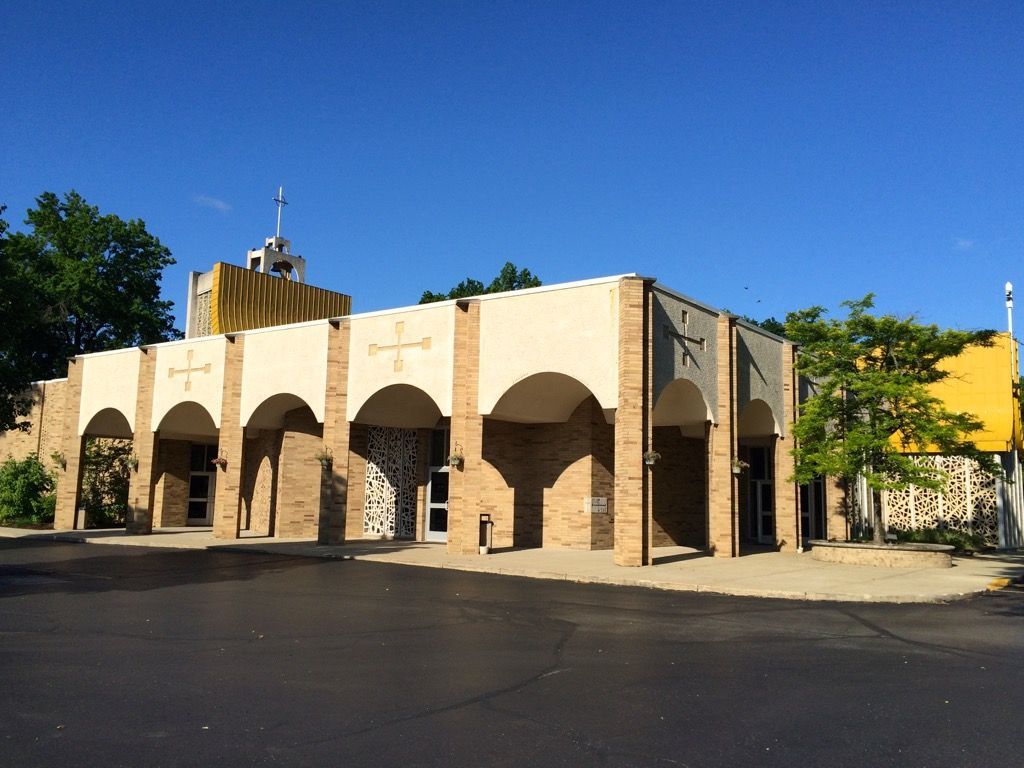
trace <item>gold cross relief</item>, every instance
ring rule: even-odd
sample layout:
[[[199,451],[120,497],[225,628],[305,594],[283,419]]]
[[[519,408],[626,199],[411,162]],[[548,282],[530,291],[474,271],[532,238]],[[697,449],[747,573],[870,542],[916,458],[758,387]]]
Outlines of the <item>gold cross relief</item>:
[[[387,345],[369,344],[369,356],[374,356],[381,351],[386,351],[395,350],[396,354],[394,361],[394,371],[399,372],[403,370],[402,349],[420,348],[428,351],[431,347],[431,337],[422,337],[421,341],[411,342],[402,342],[402,336],[404,332],[404,321],[395,322],[396,344]]]
[[[172,366],[169,370],[168,377],[172,378],[177,374],[183,373],[186,375],[184,391],[189,392],[191,389],[191,374],[194,372],[208,374],[211,370],[211,362],[198,367],[192,367],[193,354],[193,350],[189,349],[186,355],[186,367],[181,369],[176,369]]]
[[[693,344],[699,346],[700,351],[706,351],[707,347],[707,343],[704,337],[698,338],[694,338],[687,335],[688,329],[688,311],[682,309],[681,314],[681,321],[682,333],[676,332],[675,329],[667,325],[663,326],[664,337],[677,339],[682,342],[683,361],[683,365],[689,366],[689,361],[692,356],[692,352],[688,344]]]

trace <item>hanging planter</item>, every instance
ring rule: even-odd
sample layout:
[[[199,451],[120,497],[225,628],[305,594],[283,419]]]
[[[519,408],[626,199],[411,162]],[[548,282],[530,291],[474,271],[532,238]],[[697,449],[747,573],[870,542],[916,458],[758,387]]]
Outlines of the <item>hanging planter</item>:
[[[51,453],[50,457],[54,464],[58,466],[62,471],[66,470],[67,464],[66,458],[62,452],[58,451],[55,451]]]
[[[314,458],[320,463],[322,468],[326,470],[332,469],[333,461],[333,452],[325,446],[324,448],[315,454]]]
[[[228,463],[226,458],[222,456],[219,456],[213,459],[209,462],[223,471],[227,469]]]
[[[126,462],[129,468],[133,472],[138,472],[139,460],[138,456],[134,453],[133,453],[127,457]]]
[[[644,464],[649,467],[652,467],[662,458],[659,452],[653,450],[644,451],[643,458]]]
[[[743,471],[749,468],[749,463],[739,459],[732,459],[731,466],[732,474],[736,475],[740,475]]]
[[[448,456],[447,461],[448,465],[453,468],[458,469],[463,468],[465,459],[462,447],[458,442],[456,442],[452,453]]]

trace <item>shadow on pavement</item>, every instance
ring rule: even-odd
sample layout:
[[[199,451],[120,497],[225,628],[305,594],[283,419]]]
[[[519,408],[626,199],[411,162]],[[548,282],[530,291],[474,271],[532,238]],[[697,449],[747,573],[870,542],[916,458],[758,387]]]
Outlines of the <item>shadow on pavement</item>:
[[[154,590],[176,586],[253,580],[265,574],[297,569],[321,567],[325,564],[319,559],[273,554],[256,555],[250,552],[240,552],[112,547],[100,544],[80,545],[74,543],[18,539],[0,541],[0,598],[43,593],[63,593],[67,594],[124,591],[134,592]],[[28,552],[30,557],[16,557]]]

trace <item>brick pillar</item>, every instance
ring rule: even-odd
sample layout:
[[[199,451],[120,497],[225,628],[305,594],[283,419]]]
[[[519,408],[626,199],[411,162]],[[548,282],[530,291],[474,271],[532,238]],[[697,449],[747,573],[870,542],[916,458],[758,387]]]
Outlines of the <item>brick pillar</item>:
[[[242,366],[244,350],[244,336],[228,336],[224,365],[224,377],[218,447],[218,455],[227,459],[227,466],[218,470],[215,492],[213,533],[216,538],[233,539],[239,538],[241,498],[241,475],[244,459],[244,431],[240,422]]]
[[[54,530],[70,530],[76,527],[84,527],[85,520],[76,521],[76,517],[80,494],[81,478],[81,460],[83,440],[78,431],[82,382],[82,363],[74,358],[68,360],[68,376],[65,392],[64,412],[61,427],[61,434],[58,444],[67,464],[58,474],[56,492],[56,504]]]
[[[333,454],[333,464],[322,471],[320,493],[320,508],[317,539],[319,544],[344,544],[348,502],[350,425],[347,419],[347,392],[349,359],[350,321],[346,319],[330,325],[328,343],[328,366],[325,417],[323,432],[323,446]]]
[[[795,360],[795,346],[786,342],[781,349],[782,363],[784,434],[774,440],[774,466],[773,483],[776,525],[776,543],[780,551],[794,552],[802,545],[798,487],[792,479],[795,468],[792,452],[794,445],[792,430],[797,410],[798,387],[794,368]]]
[[[624,566],[643,566],[651,563],[651,544],[652,500],[650,476],[651,469],[644,465],[643,453],[653,449],[651,429],[650,302],[648,281],[641,278],[623,278],[618,287],[619,336],[618,341],[618,399],[614,425],[614,563]]]
[[[736,477],[732,472],[732,461],[738,457],[736,427],[736,336],[735,317],[720,314],[717,329],[717,408],[715,422],[709,429],[708,442],[708,494],[707,499],[708,541],[709,549],[715,556],[734,557],[739,555],[739,518],[737,500]]]
[[[825,498],[827,521],[827,538],[841,541],[849,541],[849,499],[846,488],[841,478],[828,476],[824,480]]]
[[[128,515],[126,522],[126,533],[130,535],[152,534],[154,486],[156,482],[156,461],[157,435],[152,429],[152,410],[155,375],[156,350],[142,349],[140,360],[133,441],[133,451],[138,461],[136,469],[132,471],[129,484]]]
[[[479,530],[480,486],[482,478],[483,419],[479,412],[478,394],[479,386],[479,359],[480,305],[478,301],[459,301],[455,309],[455,334],[453,393],[450,451],[454,452],[457,442],[465,458],[461,467],[453,468],[450,474],[447,551],[454,554],[479,554]]]

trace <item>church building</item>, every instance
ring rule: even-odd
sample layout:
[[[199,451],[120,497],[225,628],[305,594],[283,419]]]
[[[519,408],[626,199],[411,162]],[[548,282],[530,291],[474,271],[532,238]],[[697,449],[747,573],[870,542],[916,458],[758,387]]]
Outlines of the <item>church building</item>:
[[[132,440],[127,532],[141,535],[162,527],[208,526],[216,537],[314,538],[326,545],[367,538],[443,542],[452,553],[479,553],[484,542],[495,548],[547,547],[613,551],[616,564],[650,565],[655,547],[683,545],[728,558],[763,547],[795,551],[814,538],[846,539],[870,523],[870,506],[850,511],[845,490],[824,477],[799,488],[792,481],[791,428],[806,384],[796,376],[794,344],[644,276],[627,274],[353,315],[349,296],[305,284],[306,262],[279,233],[248,253],[245,267],[222,263],[190,276],[184,340],[79,356],[69,361],[67,378],[34,384],[30,431],[0,433],[0,455],[38,455],[58,470],[55,530],[87,527],[82,503],[83,447],[93,437]],[[915,489],[880,496],[887,528],[954,527],[1004,547],[1024,546],[1024,500],[1019,483],[982,474],[955,457],[921,456],[950,474],[951,484],[942,495]],[[950,361],[952,376],[936,393],[951,405],[981,415],[987,428],[973,437],[979,448],[998,453],[1009,479],[1019,479],[1022,442],[1014,345],[1003,335],[992,345]]]
[[[304,262],[279,235],[249,254],[247,269],[218,262],[209,273],[191,275],[185,340],[80,356],[69,361],[68,378],[37,384],[32,431],[0,437],[0,452],[61,456],[55,529],[86,526],[80,507],[82,442],[91,437],[133,439],[128,532],[189,525],[210,526],[216,536],[316,537],[324,545],[371,537],[446,542],[450,552],[478,553],[483,530],[494,548],[547,547],[614,550],[615,563],[649,565],[655,546],[687,545],[732,558],[747,544],[795,550],[803,540],[847,531],[839,496],[825,482],[801,490],[791,482],[790,428],[799,393],[792,343],[646,277],[629,274],[353,315],[349,297],[305,285]]]

